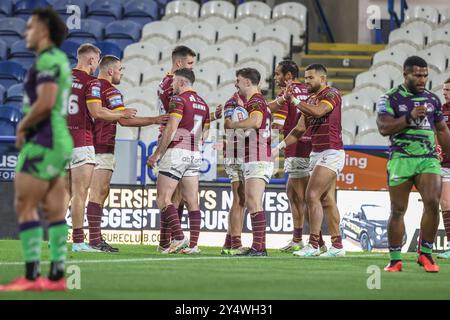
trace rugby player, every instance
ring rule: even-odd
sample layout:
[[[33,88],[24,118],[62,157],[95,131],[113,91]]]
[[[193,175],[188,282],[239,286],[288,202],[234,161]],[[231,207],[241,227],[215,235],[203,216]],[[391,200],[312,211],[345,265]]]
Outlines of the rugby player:
[[[67,33],[67,28],[57,13],[51,8],[40,8],[34,10],[27,23],[25,35],[27,47],[36,53],[36,60],[28,72],[24,84],[24,101],[23,109],[25,116],[17,126],[16,137],[16,146],[20,151],[16,168],[15,189],[15,208],[19,224],[20,238],[25,264],[25,276],[16,279],[8,284],[0,286],[0,291],[41,291],[45,290],[58,291],[66,290],[64,275],[67,250],[66,244],[68,227],[65,218],[64,196],[65,190],[64,179],[65,167],[70,160],[73,147],[72,138],[67,127],[66,116],[67,105],[71,87],[71,78],[69,62],[66,56],[59,48]],[[40,266],[43,232],[37,208],[42,207],[44,218],[48,224],[48,235],[50,246],[50,269],[48,278],[40,277]]]
[[[175,70],[173,78],[173,95],[169,104],[169,113],[170,117],[164,130],[156,151],[148,158],[147,165],[155,168],[156,162],[160,159],[157,183],[157,197],[156,201],[161,214],[161,223],[168,226],[173,236],[168,252],[173,253],[180,252],[188,254],[195,254],[200,253],[197,243],[200,231],[201,215],[198,201],[199,179],[199,172],[202,161],[201,149],[203,141],[207,138],[209,132],[210,118],[209,108],[205,101],[191,88],[196,79],[194,73],[191,69],[186,68]],[[189,212],[190,240],[183,234],[177,210],[172,201],[174,192],[179,184],[182,198],[186,203]]]
[[[109,193],[111,179],[115,165],[115,159],[114,155],[115,145],[116,127],[117,123],[123,126],[140,127],[155,124],[161,124],[167,121],[167,116],[163,115],[156,117],[143,117],[125,118],[121,117],[116,121],[112,121],[96,120],[94,126],[94,142],[96,163],[90,187],[89,202],[87,206],[87,215],[90,220],[89,229],[90,236],[89,241],[90,247],[99,250],[107,252],[117,252],[119,249],[111,247],[102,237],[101,232],[101,220],[103,209],[103,205]],[[120,59],[111,55],[107,55],[101,58],[99,66],[100,71],[97,79],[89,82],[87,90],[86,99],[89,110],[89,105],[94,104],[93,108],[104,108],[114,112],[118,112],[125,109],[122,95],[118,89],[113,85],[119,85],[123,73],[123,69]]]
[[[228,227],[224,245],[222,246],[221,254],[226,254],[235,255],[243,251],[249,249],[242,246],[241,239],[241,235],[243,226],[245,209],[245,185],[242,167],[243,161],[238,155],[238,150],[239,146],[235,132],[231,129],[227,129],[226,134],[226,138],[223,150],[224,154],[224,168],[231,182],[231,188],[233,197],[233,201],[228,216]],[[244,107],[246,97],[236,93],[224,104],[224,119],[231,119],[234,111],[237,107]]]
[[[390,195],[391,209],[390,218],[388,224],[388,237],[390,257],[390,263],[383,269],[388,272],[397,272],[402,271],[402,262],[401,251],[405,231],[404,216],[407,209],[410,191],[414,185],[421,195],[424,207],[421,223],[418,262],[428,272],[439,272],[439,267],[432,258],[432,250],[439,223],[439,202],[442,189],[441,174],[441,167],[437,155],[435,135],[440,143],[444,152],[450,155],[450,132],[444,120],[441,104],[437,96],[424,88],[428,78],[428,68],[425,60],[417,56],[411,56],[405,60],[403,68],[404,74],[404,83],[390,90],[379,99],[377,108],[378,114],[377,123],[380,134],[390,137],[390,155],[387,167],[388,173],[388,186]]]
[[[95,162],[95,154],[93,132],[94,120],[117,121],[122,117],[127,118],[135,117],[136,109],[129,108],[115,112],[103,107],[99,104],[86,99],[87,89],[90,82],[96,79],[93,75],[97,69],[100,58],[100,50],[92,44],[87,43],[80,46],[77,51],[77,57],[78,61],[76,66],[72,71],[72,92],[69,98],[68,112],[67,121],[70,132],[74,141],[74,148],[71,161],[68,167],[69,172],[66,183],[67,192],[71,197],[72,236],[73,240],[72,251],[77,252],[88,252],[97,251],[84,242],[84,234],[83,230],[85,207],[89,188],[94,170]],[[88,215],[88,222],[91,229],[94,218]]]
[[[253,242],[250,249],[236,254],[238,255],[257,256],[267,256],[266,245],[266,219],[262,201],[265,188],[267,183],[269,183],[273,170],[273,164],[271,161],[271,113],[266,101],[258,88],[261,79],[261,75],[256,69],[250,68],[244,68],[236,71],[236,85],[239,90],[239,94],[245,96],[247,101],[244,106],[248,113],[248,118],[238,122],[232,122],[231,119],[225,119],[224,125],[225,129],[249,129],[249,134],[245,139],[245,154],[243,168],[245,183],[245,205],[251,217],[252,226]]]
[[[450,157],[443,155],[441,163],[442,169],[442,190],[440,203],[447,241],[448,246],[449,250],[446,251],[437,255],[438,258],[445,259],[450,259]],[[444,118],[448,127],[450,128],[450,78],[445,81],[443,88],[443,92],[445,103],[442,108],[444,114]]]
[[[191,70],[193,69],[195,63],[196,53],[188,47],[181,45],[175,47],[172,52],[172,66],[170,71],[162,80],[158,89],[158,104],[161,115],[168,114],[170,107],[170,100],[174,94],[172,85],[175,71],[184,68]],[[168,226],[162,222],[160,224],[160,241],[157,250],[162,253],[168,253],[171,239],[171,234]],[[184,202],[181,197],[180,185],[174,192],[172,202],[177,209],[180,222],[181,222],[184,209]],[[222,117],[222,107],[218,106],[215,112],[210,112],[210,118],[212,122]],[[160,127],[161,133],[164,129],[164,125]]]
[[[338,90],[327,85],[327,71],[324,65],[318,64],[313,64],[306,67],[305,72],[305,82],[310,95],[305,103],[292,96],[293,94],[292,87],[288,88],[286,93],[288,97],[292,98],[292,102],[303,113],[297,125],[285,139],[279,144],[278,149],[283,149],[298,140],[304,133],[306,129],[310,130],[312,146],[312,151],[310,155],[310,176],[306,191],[306,201],[308,209],[310,228],[310,235],[308,244],[302,249],[293,253],[300,257],[321,255],[328,257],[345,256],[345,251],[342,245],[342,240],[339,229],[340,218],[335,197],[337,176],[343,169],[345,162],[345,153],[343,149],[341,121],[341,106],[342,100]],[[332,245],[330,250],[321,253],[319,242],[324,213],[326,214]]]
[[[280,250],[284,252],[298,251],[304,247],[302,239],[303,228],[306,211],[305,193],[309,178],[309,157],[311,150],[311,138],[308,134],[304,134],[297,142],[285,148],[284,153],[284,170],[288,175],[286,190],[292,213],[294,227],[292,240]],[[268,104],[272,112],[274,120],[272,128],[282,131],[285,138],[297,124],[301,114],[300,110],[287,99],[284,95],[284,90],[288,85],[292,86],[293,96],[301,101],[305,101],[309,95],[306,86],[298,80],[299,73],[299,69],[296,63],[290,60],[285,60],[278,63],[275,72],[274,78],[278,88],[282,90],[276,99]]]

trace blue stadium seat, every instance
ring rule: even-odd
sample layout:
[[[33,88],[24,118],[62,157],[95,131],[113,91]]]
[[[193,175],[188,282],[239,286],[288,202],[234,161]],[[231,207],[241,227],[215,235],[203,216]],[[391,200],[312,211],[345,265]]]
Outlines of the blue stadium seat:
[[[8,105],[0,106],[0,136],[15,136],[16,129],[17,123],[22,119],[22,113],[19,108],[12,106]]]
[[[4,85],[0,85],[0,104],[3,104],[5,98],[5,94],[6,90],[3,86]]]
[[[0,60],[5,60],[7,57],[7,53],[8,47],[6,43],[2,40],[0,40]]]
[[[132,43],[139,41],[141,34],[141,25],[132,21],[127,20],[123,21],[116,21],[109,24],[105,28],[105,41],[112,42],[118,45],[121,49],[123,51],[126,46]]]
[[[157,3],[153,1],[139,0],[130,0],[124,4],[124,10],[123,19],[131,20],[138,23],[142,26],[146,24],[159,18],[159,7]]]
[[[0,19],[0,37],[9,47],[16,41],[22,39],[25,31],[26,26],[26,22],[19,18],[12,17],[10,18],[4,18]]]
[[[115,44],[110,42],[102,41],[103,42],[98,42],[94,44],[101,50],[101,54],[102,56],[107,55],[113,55],[121,59],[122,57],[122,53],[123,53],[119,46]]]
[[[34,52],[33,52],[26,47],[26,41],[24,40],[18,40],[11,46],[8,60],[17,62],[18,63],[22,65],[25,69],[29,69],[34,62],[35,60],[35,56]]]
[[[103,40],[103,34],[104,24],[98,21],[91,19],[81,19],[81,29],[73,29],[69,30],[69,34],[67,38],[72,41],[81,44],[87,42],[91,43],[95,43],[96,41]]]
[[[95,19],[106,24],[121,19],[122,11],[122,3],[118,0],[97,0],[88,5],[87,16],[90,19]]]
[[[78,43],[68,40],[67,40],[63,42],[60,48],[63,52],[65,52],[71,64],[72,65],[77,62],[77,52],[79,45]]]
[[[4,86],[6,90],[7,89],[12,85],[22,82],[24,78],[26,71],[21,65],[16,62],[8,61],[1,61],[0,64],[0,84]]]
[[[67,6],[72,5],[78,6],[80,8],[80,12],[81,18],[85,18],[86,12],[86,1],[84,0],[58,0],[54,2],[53,8],[65,19],[66,19],[71,15],[67,13]]]
[[[13,11],[13,15],[16,17],[21,18],[25,20],[28,20],[33,10],[37,8],[50,6],[49,2],[45,0],[20,0],[15,3]]]
[[[1,1],[0,2],[0,17],[3,17],[10,16],[12,12],[12,0],[3,0]]]
[[[6,95],[5,104],[11,105],[10,104],[10,102],[19,102],[21,103],[23,99],[23,93],[24,95],[23,89],[24,91],[23,85],[22,83],[18,83],[20,84],[13,85],[8,89]]]

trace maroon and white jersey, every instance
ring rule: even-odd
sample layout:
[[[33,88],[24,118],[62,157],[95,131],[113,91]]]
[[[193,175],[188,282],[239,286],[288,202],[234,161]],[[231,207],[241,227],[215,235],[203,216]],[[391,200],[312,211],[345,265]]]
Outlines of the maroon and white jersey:
[[[330,149],[340,150],[343,149],[341,119],[341,115],[342,99],[340,94],[337,89],[328,86],[319,92],[310,96],[306,103],[313,105],[319,105],[319,103],[324,102],[330,106],[333,109],[321,118],[316,118],[309,116],[307,118],[307,124],[311,133],[312,147],[312,152],[319,152]]]
[[[274,118],[280,118],[284,120],[283,129],[284,138],[295,128],[300,118],[301,114],[300,110],[290,101],[286,101],[283,105],[278,111],[273,114]],[[306,134],[304,134],[300,140],[296,143],[288,146],[285,150],[285,157],[288,158],[293,157],[297,157],[308,158],[310,154],[312,146],[311,143],[311,137]],[[293,96],[301,101],[306,101],[309,95],[306,87],[303,83],[295,82],[293,84],[294,88],[293,92]],[[282,96],[281,92],[278,97]]]
[[[168,73],[163,79],[159,85],[157,95],[158,93],[158,106],[160,110],[160,115],[168,114],[169,112],[169,104],[171,99],[174,94],[173,93],[172,83],[173,81],[174,75]]]
[[[236,159],[238,155],[237,154],[237,150],[238,146],[237,141],[237,137],[233,134],[234,130],[227,129],[226,133],[233,136],[231,137],[226,137],[224,144],[223,150],[223,154],[224,158],[232,159]],[[223,115],[224,113],[224,118],[228,118],[231,119],[231,116],[234,110],[238,105],[237,101],[233,95],[230,99],[227,100],[224,106]],[[226,151],[227,145],[227,144],[233,144],[233,150],[234,155],[228,155],[228,157]],[[238,95],[244,104],[246,103],[246,97],[242,95]]]
[[[449,128],[450,128],[450,103],[446,103],[442,105],[442,111],[444,116],[444,120]],[[442,154],[443,159],[441,163],[441,166],[445,168],[450,168],[450,159],[443,151]]]
[[[87,94],[87,100],[98,99],[97,94],[99,91],[102,107],[114,111],[122,110],[125,109],[121,92],[108,81],[104,79],[96,79],[89,83]],[[96,153],[114,153],[115,146],[116,128],[117,122],[112,122],[100,120],[96,120],[94,126],[94,145]]]
[[[175,95],[171,98],[169,106],[170,106],[169,115],[179,117],[181,118],[176,134],[168,148],[179,148],[194,151],[199,151],[199,144],[202,140],[203,130],[209,128],[210,124],[210,117],[209,108],[205,101],[194,91],[185,91],[179,95]]]
[[[244,161],[245,163],[257,161],[271,161],[271,129],[272,115],[264,96],[260,93],[256,93],[246,102],[244,106],[248,113],[249,118],[252,113],[259,112],[263,118],[260,127],[256,130],[251,130],[250,136],[245,138],[245,157]]]
[[[86,97],[88,83],[96,79],[96,78],[83,71],[76,69],[72,69],[72,78],[73,78],[71,95],[69,100],[68,113],[67,117],[68,127],[73,139],[75,148],[87,146],[93,146],[93,120],[88,111]]]

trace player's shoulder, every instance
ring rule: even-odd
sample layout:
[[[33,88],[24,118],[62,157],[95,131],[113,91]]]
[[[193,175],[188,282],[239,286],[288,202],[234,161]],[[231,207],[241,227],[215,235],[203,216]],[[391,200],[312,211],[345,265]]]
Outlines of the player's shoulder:
[[[391,88],[390,90],[386,91],[382,97],[386,98],[390,98],[400,93],[400,91],[402,87],[400,84],[399,86]]]
[[[170,102],[177,103],[185,103],[186,101],[183,97],[182,95],[173,95],[172,97],[171,95]]]
[[[58,48],[54,47],[47,49],[38,56],[36,63],[38,70],[52,69],[56,66],[60,67],[69,68],[69,63],[66,54]]]
[[[341,97],[341,93],[340,92],[337,88],[329,86],[325,88],[323,94],[327,97],[337,97],[335,96]]]
[[[436,103],[441,104],[439,97],[434,93],[426,89],[425,88],[424,93],[429,99],[430,99]]]

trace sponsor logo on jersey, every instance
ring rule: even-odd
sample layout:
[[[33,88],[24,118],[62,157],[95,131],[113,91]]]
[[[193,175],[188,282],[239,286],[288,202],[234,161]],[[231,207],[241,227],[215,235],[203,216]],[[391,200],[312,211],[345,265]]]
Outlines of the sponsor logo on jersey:
[[[407,105],[403,104],[399,105],[399,111],[402,112],[406,112],[408,110]]]
[[[118,106],[123,105],[122,98],[120,95],[115,95],[109,98],[109,99],[111,106],[115,107]]]
[[[92,96],[100,98],[101,96],[100,91],[100,87],[94,86],[93,88],[92,86],[91,93]]]

